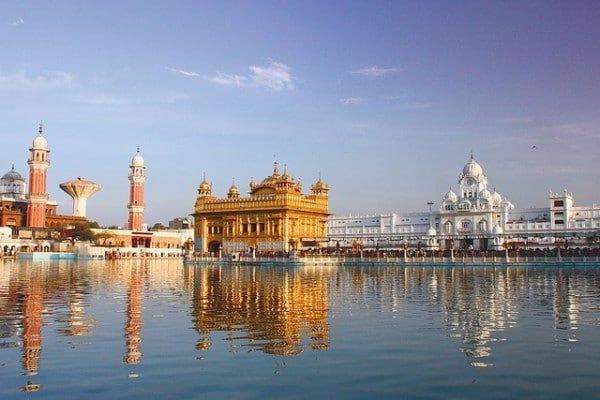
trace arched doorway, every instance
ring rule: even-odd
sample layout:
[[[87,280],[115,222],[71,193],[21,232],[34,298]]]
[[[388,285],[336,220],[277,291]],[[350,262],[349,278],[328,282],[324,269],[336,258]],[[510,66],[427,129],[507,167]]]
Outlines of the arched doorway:
[[[208,245],[208,250],[210,253],[215,254],[219,253],[219,252],[221,248],[221,243],[218,241],[211,241]]]

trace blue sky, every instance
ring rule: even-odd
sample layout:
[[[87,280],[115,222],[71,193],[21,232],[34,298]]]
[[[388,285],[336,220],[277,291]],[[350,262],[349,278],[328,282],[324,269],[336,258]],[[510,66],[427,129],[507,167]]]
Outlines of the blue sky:
[[[430,200],[437,200],[456,179],[471,149],[482,163],[492,183],[518,207],[546,205],[547,190],[571,189],[579,204],[599,202],[600,164],[600,5],[596,2],[447,2],[333,2],[53,2],[4,1],[0,6],[0,135],[3,150],[0,162],[8,171],[12,162],[25,174],[27,150],[39,120],[44,120],[53,162],[49,176],[53,199],[61,202],[61,211],[70,212],[70,202],[57,183],[80,176],[99,182],[104,189],[89,201],[88,216],[107,224],[126,221],[127,166],[138,144],[147,162],[147,222],[164,221],[190,212],[204,171],[218,193],[225,193],[233,178],[243,190],[251,178],[260,179],[270,173],[275,158],[307,186],[321,174],[332,185],[331,208],[334,213],[422,210]]]

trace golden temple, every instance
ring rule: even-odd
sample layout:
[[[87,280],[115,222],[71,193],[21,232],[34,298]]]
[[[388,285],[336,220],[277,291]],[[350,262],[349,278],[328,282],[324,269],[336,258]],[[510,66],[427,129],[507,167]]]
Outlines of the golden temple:
[[[329,213],[328,200],[329,186],[319,178],[311,187],[309,194],[303,194],[301,183],[286,172],[280,173],[276,162],[272,174],[259,183],[251,182],[249,196],[241,196],[238,188],[233,183],[229,190],[226,198],[215,197],[212,192],[212,185],[204,179],[199,186],[197,199],[195,203],[195,238],[197,252],[217,254],[252,250],[263,252],[284,252],[306,248],[316,248],[326,243],[326,226]]]

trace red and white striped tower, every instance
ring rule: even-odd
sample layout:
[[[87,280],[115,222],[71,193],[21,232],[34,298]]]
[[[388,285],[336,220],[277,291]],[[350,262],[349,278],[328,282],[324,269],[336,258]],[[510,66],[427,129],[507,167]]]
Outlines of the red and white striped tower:
[[[28,196],[27,227],[41,228],[45,227],[46,219],[46,204],[48,200],[47,185],[47,171],[50,163],[48,157],[49,151],[47,141],[43,135],[42,125],[40,123],[38,134],[34,140],[30,149],[30,154],[28,162],[29,168],[29,187]]]
[[[143,223],[144,201],[144,193],[145,173],[144,160],[139,151],[139,146],[136,153],[133,157],[130,166],[129,182],[130,180],[130,200],[128,206],[129,211],[128,228],[133,231],[141,231]]]

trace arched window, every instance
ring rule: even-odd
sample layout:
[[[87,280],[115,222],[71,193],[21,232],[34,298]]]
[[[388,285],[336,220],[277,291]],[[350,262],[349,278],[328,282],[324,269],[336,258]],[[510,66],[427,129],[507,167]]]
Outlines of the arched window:
[[[471,222],[470,220],[466,219],[465,219],[461,221],[460,226],[461,231],[466,232],[470,232],[472,227]]]
[[[478,226],[479,231],[483,232],[487,231],[488,227],[487,221],[484,219],[483,219],[479,221]]]
[[[444,223],[444,232],[447,234],[451,234],[453,229],[453,225],[452,222],[448,221]]]

